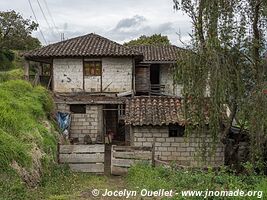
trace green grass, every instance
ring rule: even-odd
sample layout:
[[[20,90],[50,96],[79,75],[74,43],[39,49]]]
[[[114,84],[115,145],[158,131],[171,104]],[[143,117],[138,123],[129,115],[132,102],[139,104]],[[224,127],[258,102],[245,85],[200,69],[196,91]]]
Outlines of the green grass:
[[[8,163],[13,160],[18,161],[23,166],[28,166],[31,161],[27,155],[32,146],[36,144],[41,149],[47,149],[51,148],[55,150],[55,145],[56,143],[55,136],[47,131],[41,121],[44,120],[53,107],[53,102],[47,91],[40,87],[33,87],[25,81],[19,80],[14,81],[10,81],[0,84],[0,135],[2,144],[0,148],[4,148],[0,156],[0,165],[1,169],[5,169]]]
[[[32,149],[36,147],[42,151],[43,175],[47,172],[49,168],[54,161],[56,150],[57,137],[51,124],[47,119],[53,109],[53,101],[47,90],[39,86],[34,87],[28,82],[21,80],[9,80],[0,84],[0,183],[0,199],[28,199],[28,188],[16,172],[10,167],[11,163],[15,161],[21,167],[23,167],[27,170],[31,170],[33,158],[32,157]]]
[[[239,189],[245,191],[255,190],[256,191],[263,191],[263,195],[267,195],[267,182],[267,178],[263,176],[251,175],[250,176],[244,175],[237,175],[232,173],[225,170],[218,171],[214,171],[210,170],[206,172],[205,171],[187,170],[177,170],[167,169],[163,167],[159,167],[153,168],[151,166],[143,164],[138,164],[130,169],[127,179],[131,189],[142,190],[140,189],[157,190],[162,189],[171,190],[171,189],[179,192],[184,191],[191,190],[206,191],[207,189],[210,191],[224,191],[235,190]],[[184,199],[179,195],[172,199]],[[257,197],[248,197],[244,199],[257,199]],[[217,198],[213,197],[212,199],[228,199],[224,197]],[[201,197],[190,198],[193,199],[198,199]],[[263,199],[267,199],[267,196],[264,196]],[[235,199],[242,199],[244,198],[239,198],[235,197]]]
[[[20,69],[15,69],[8,71],[3,71],[1,72],[0,70],[0,83],[3,82],[5,82],[11,80],[15,80],[22,79],[24,74],[23,69],[19,68]]]

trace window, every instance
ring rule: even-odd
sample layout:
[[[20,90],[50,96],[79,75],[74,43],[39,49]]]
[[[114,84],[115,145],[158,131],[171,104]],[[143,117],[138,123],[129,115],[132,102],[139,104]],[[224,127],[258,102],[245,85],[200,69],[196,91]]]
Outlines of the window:
[[[101,76],[101,61],[85,61],[84,64],[84,76]]]
[[[86,105],[82,104],[74,104],[70,105],[70,112],[74,113],[85,114],[86,112]]]
[[[170,124],[169,127],[169,137],[182,137],[184,136],[185,128],[186,127],[175,124]]]

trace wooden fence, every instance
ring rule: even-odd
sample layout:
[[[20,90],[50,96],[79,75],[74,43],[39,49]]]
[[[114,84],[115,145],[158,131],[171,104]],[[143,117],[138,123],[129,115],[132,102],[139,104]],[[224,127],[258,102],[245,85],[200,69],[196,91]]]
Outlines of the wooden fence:
[[[103,145],[58,145],[58,162],[60,163],[64,163],[68,164],[71,170],[79,172],[103,173],[104,173],[104,158],[105,146]]]
[[[111,151],[111,174],[116,175],[123,175],[127,173],[130,166],[138,162],[143,161],[153,162],[154,158],[153,148],[149,147],[141,147],[123,146],[119,146],[113,145]]]

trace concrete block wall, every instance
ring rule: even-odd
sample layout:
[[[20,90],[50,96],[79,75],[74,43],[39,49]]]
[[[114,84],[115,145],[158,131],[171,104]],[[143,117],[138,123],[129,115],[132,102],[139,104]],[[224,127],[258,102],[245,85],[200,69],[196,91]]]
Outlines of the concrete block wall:
[[[53,79],[54,91],[57,92],[78,92],[83,90],[83,60],[81,59],[54,59],[53,62],[53,75],[54,81]]]
[[[215,153],[212,157],[207,156],[207,160],[208,162],[204,164],[200,162],[200,158],[199,156],[202,151],[200,150],[199,145],[202,142],[206,143],[210,148],[212,147],[211,138],[198,137],[194,136],[184,137],[169,137],[169,133],[168,126],[132,126],[131,131],[131,145],[136,146],[152,146],[153,142],[153,138],[155,138],[155,152],[156,158],[166,161],[176,161],[178,164],[186,166],[201,166],[205,165],[216,166],[220,166],[224,164],[224,145],[220,143],[217,146]]]
[[[131,91],[132,89],[132,73],[133,65],[132,58],[102,58],[102,89],[106,91],[103,92],[120,92]]]
[[[102,105],[86,105],[86,112],[85,114],[71,113],[71,123],[70,134],[70,138],[77,138],[79,139],[79,143],[84,143],[84,137],[85,135],[89,135],[94,143],[96,140],[98,134],[102,137],[103,137],[103,127],[102,129],[103,124],[103,120]],[[57,103],[59,104],[56,104],[57,111],[64,112],[70,112],[68,104],[61,103]]]
[[[55,106],[56,106],[56,110],[60,112],[67,113],[71,112],[70,111],[70,106],[68,104],[64,103],[56,103]]]

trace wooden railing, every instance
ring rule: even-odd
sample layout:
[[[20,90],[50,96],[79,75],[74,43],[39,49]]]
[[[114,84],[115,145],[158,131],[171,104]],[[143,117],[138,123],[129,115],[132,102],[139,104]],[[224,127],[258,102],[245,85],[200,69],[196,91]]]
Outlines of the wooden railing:
[[[151,84],[150,87],[150,94],[153,95],[160,95],[164,93],[165,91],[165,85],[157,84]]]

